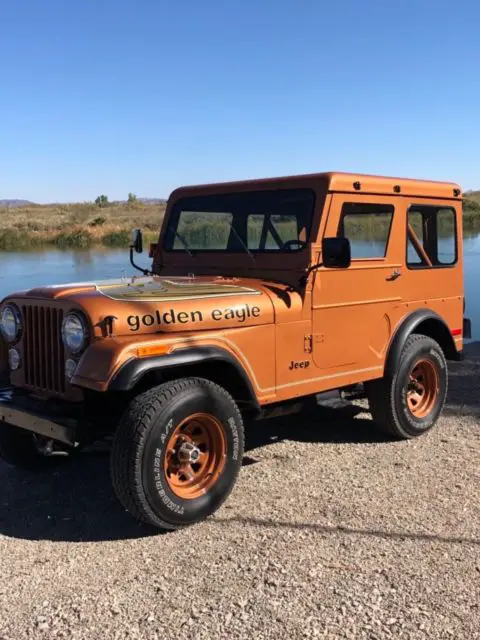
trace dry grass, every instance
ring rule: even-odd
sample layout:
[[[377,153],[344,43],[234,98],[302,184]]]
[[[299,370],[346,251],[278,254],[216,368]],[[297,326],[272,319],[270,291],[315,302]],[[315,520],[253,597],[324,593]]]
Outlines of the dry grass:
[[[92,203],[73,204],[37,205],[18,208],[0,208],[0,250],[26,249],[41,244],[55,244],[60,246],[83,247],[98,243],[102,243],[112,246],[128,246],[131,229],[135,227],[141,227],[148,239],[157,235],[165,210],[165,205],[158,205],[137,203],[133,205],[123,204],[114,204],[104,207],[99,207]]]

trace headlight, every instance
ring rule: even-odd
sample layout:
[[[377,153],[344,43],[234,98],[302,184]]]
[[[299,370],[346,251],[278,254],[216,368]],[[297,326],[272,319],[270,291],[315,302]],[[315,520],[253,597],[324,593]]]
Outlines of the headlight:
[[[71,353],[78,354],[84,347],[87,340],[88,334],[85,320],[83,318],[80,314],[73,312],[68,314],[67,314],[62,323],[62,336],[64,344]]]
[[[6,341],[13,342],[18,338],[21,330],[21,318],[19,309],[14,305],[9,304],[4,307],[1,313],[0,320],[0,329]]]

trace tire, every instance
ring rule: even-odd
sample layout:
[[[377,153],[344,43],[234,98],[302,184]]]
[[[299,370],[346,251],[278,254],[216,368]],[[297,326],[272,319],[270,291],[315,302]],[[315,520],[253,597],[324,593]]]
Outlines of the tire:
[[[22,469],[35,471],[52,468],[64,461],[67,456],[61,456],[53,455],[49,456],[42,454],[38,447],[35,434],[8,424],[2,424],[0,427],[0,459],[12,466]]]
[[[383,431],[397,439],[408,439],[422,435],[435,425],[444,407],[448,386],[448,375],[446,359],[442,350],[438,343],[429,337],[414,333],[408,338],[402,351],[398,368],[393,376],[386,376],[380,380],[366,383],[366,390],[373,419]]]
[[[241,466],[244,448],[244,429],[241,414],[232,397],[221,387],[208,380],[197,378],[184,378],[163,384],[137,396],[127,409],[120,422],[115,436],[111,454],[111,476],[114,490],[120,502],[130,514],[140,521],[164,530],[174,530],[199,522],[214,513],[227,498],[233,488]]]

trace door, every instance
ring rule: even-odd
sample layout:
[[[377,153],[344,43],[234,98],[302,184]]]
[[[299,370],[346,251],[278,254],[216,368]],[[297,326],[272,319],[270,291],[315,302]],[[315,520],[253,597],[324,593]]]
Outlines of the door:
[[[332,199],[325,231],[325,237],[345,236],[350,240],[352,257],[351,266],[346,269],[331,269],[321,268],[317,271],[313,285],[312,306],[312,340],[313,358],[316,368],[324,371],[340,367],[337,375],[359,373],[359,379],[375,378],[383,367],[383,360],[392,330],[390,312],[402,299],[402,274],[404,269],[403,236],[398,235],[405,215],[400,198],[350,194],[335,194]]]
[[[463,314],[463,277],[461,207],[458,202],[409,198],[406,202],[406,266],[404,275],[405,301],[409,303],[409,308],[427,306],[439,314],[447,323],[453,332],[455,342],[459,348],[462,342]]]

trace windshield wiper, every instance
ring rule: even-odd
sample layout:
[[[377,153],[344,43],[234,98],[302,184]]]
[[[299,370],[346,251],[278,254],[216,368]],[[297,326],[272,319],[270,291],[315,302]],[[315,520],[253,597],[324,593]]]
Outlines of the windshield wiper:
[[[178,238],[184,247],[185,249],[191,257],[195,257],[191,250],[190,249],[187,243],[184,239],[175,228],[174,233],[175,237]]]
[[[254,265],[256,266],[255,258],[254,254],[250,251],[248,247],[238,233],[233,225],[233,219],[230,225],[230,230],[234,233],[236,237],[240,242],[243,247],[250,257]]]

